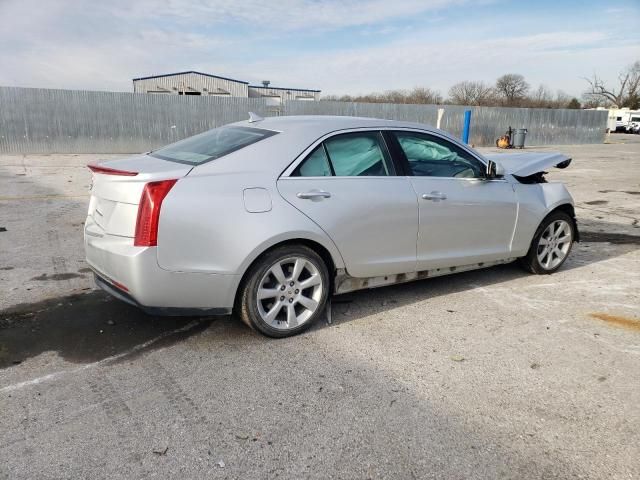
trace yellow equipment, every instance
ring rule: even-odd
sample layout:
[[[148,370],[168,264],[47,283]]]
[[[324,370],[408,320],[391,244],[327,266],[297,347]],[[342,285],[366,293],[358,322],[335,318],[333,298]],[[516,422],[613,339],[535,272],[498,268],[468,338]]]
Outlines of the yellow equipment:
[[[513,139],[513,131],[510,125],[505,135],[499,137],[496,141],[496,146],[499,148],[504,149],[513,148],[512,137]]]
[[[510,140],[508,135],[504,135],[500,137],[499,137],[497,141],[496,140],[496,145],[498,148],[505,149],[509,148],[510,144]]]

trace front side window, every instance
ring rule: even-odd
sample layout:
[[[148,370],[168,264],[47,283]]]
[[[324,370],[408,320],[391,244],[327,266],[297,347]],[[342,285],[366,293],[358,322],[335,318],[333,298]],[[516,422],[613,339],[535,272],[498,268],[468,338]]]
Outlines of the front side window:
[[[315,149],[293,172],[292,176],[389,176],[394,174],[393,165],[383,140],[379,132],[359,132],[337,135],[326,140]]]
[[[423,176],[457,178],[481,178],[485,176],[485,165],[470,154],[451,142],[431,135],[413,132],[394,132],[399,144],[407,159],[412,174],[416,176]]]
[[[257,142],[276,134],[277,132],[263,129],[244,127],[220,127],[188,138],[154,151],[150,155],[160,159],[192,165],[199,165],[218,158]]]

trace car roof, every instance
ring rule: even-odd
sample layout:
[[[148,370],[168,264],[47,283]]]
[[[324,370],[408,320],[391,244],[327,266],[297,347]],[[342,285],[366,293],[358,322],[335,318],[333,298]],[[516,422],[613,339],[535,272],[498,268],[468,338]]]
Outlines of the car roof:
[[[252,122],[244,121],[234,123],[233,125],[274,130],[280,132],[288,134],[307,135],[319,137],[328,133],[344,129],[365,128],[387,128],[391,127],[404,128],[416,128],[428,131],[437,131],[432,127],[425,124],[373,118],[345,116],[311,115],[304,116],[285,116],[267,117],[262,120]],[[445,133],[439,130],[438,133]]]

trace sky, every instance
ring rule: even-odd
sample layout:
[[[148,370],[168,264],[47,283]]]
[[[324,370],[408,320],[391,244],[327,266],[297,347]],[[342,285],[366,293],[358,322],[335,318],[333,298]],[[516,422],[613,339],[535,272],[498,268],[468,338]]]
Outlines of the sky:
[[[534,88],[540,84],[579,97],[587,85],[584,78],[596,73],[608,83],[615,83],[619,71],[640,58],[640,0],[575,1],[359,0],[0,0],[0,85],[9,86],[95,90],[132,91],[132,78],[188,70],[195,70],[256,83],[268,79],[275,86],[321,89],[324,95],[359,94],[420,86],[435,89],[445,96],[450,86],[461,80],[478,80],[492,83],[503,73],[521,73]]]

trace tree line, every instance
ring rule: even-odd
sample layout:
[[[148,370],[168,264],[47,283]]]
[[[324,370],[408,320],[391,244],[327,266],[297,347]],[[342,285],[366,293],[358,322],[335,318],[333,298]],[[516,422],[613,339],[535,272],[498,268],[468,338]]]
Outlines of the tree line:
[[[619,73],[617,85],[607,85],[595,74],[590,78],[584,78],[588,85],[580,100],[559,90],[554,93],[548,86],[540,85],[534,90],[522,74],[510,73],[502,75],[492,84],[481,81],[461,81],[451,87],[445,99],[439,91],[424,87],[416,87],[410,90],[390,90],[383,92],[360,95],[325,96],[321,100],[351,102],[413,104],[447,104],[477,106],[495,106],[541,108],[566,108],[571,109],[605,107],[628,107],[632,109],[640,109],[640,61],[637,61]]]

